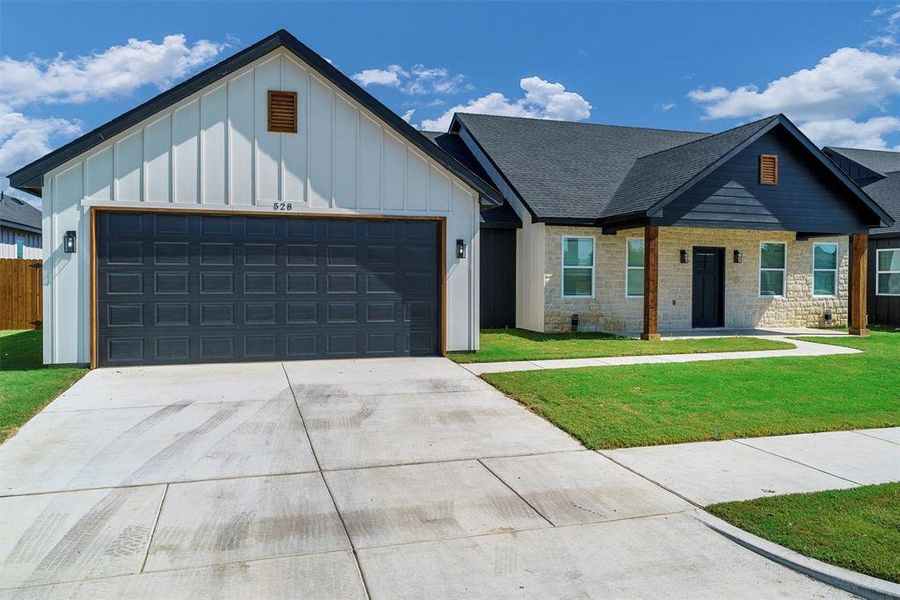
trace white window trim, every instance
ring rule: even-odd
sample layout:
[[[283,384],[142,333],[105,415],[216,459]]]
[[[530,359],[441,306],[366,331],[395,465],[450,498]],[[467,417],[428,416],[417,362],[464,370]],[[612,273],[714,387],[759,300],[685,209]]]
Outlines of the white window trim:
[[[881,252],[900,252],[900,248],[888,248],[884,249],[876,249],[876,275],[875,279],[876,289],[876,295],[894,297],[900,296],[900,294],[884,293],[880,292],[880,274],[900,274],[900,271],[892,270],[881,270],[879,257]]]
[[[786,291],[786,273],[788,261],[788,252],[787,243],[782,241],[764,241],[760,241],[759,248],[758,284],[757,287],[758,294],[760,298],[784,298]],[[780,269],[772,268],[762,268],[762,249],[765,244],[779,244],[784,246],[784,267]],[[764,270],[767,271],[781,271],[783,275],[782,280],[782,289],[781,294],[771,295],[766,295],[762,294],[761,285],[761,275]]]
[[[596,271],[595,267],[596,263],[596,247],[595,238],[591,236],[562,236],[561,241],[561,258],[560,256],[561,271],[560,284],[562,297],[568,299],[593,299],[595,295],[596,282],[595,279]],[[566,295],[564,278],[566,269],[585,269],[589,267],[585,266],[565,266],[565,246],[567,240],[591,240],[591,246],[592,262],[590,267],[591,271],[591,295]]]
[[[838,275],[840,263],[840,245],[835,242],[816,242],[813,244],[812,261],[812,270],[813,274],[812,287],[813,297],[822,298],[838,298]],[[816,268],[815,263],[815,251],[817,246],[835,246],[835,257],[836,263],[834,269],[826,269]],[[815,294],[815,275],[817,271],[824,272],[833,272],[835,289],[833,294]]]
[[[626,298],[643,298],[643,291],[639,294],[628,294],[628,281],[629,271],[634,270],[640,270],[645,273],[646,255],[644,255],[644,264],[639,267],[633,267],[628,265],[629,247],[629,243],[634,240],[644,243],[644,238],[631,237],[626,239],[625,252],[625,294]]]

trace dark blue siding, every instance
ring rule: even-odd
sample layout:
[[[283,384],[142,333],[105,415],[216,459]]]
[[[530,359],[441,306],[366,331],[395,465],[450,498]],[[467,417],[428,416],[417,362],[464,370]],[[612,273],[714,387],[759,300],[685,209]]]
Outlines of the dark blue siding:
[[[895,326],[900,327],[900,296],[876,296],[877,249],[887,249],[900,248],[900,235],[896,236],[870,239],[868,254],[867,284],[868,306],[868,323],[873,324]]]
[[[867,225],[858,206],[859,201],[848,192],[830,172],[780,128],[776,128],[749,146],[668,205],[653,221],[661,225],[832,233],[845,233],[867,230]],[[758,184],[759,154],[777,154],[779,158],[779,183],[775,186]]]

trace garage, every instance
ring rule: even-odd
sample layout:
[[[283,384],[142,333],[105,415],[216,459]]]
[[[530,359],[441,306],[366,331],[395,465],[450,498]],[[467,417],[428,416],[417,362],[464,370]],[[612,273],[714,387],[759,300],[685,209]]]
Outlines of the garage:
[[[442,263],[442,220],[429,218],[322,218],[302,216],[225,215],[176,212],[124,212],[95,210],[96,359],[99,366],[433,355],[442,352],[441,327]]]

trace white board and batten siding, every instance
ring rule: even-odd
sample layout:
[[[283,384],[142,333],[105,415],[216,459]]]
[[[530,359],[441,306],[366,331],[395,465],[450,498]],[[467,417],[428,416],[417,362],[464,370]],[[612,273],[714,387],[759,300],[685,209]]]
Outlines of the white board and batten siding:
[[[44,359],[46,363],[85,363],[89,361],[90,319],[89,272],[90,206],[115,206],[131,208],[274,212],[290,204],[290,212],[304,214],[435,216],[447,218],[447,350],[478,349],[478,193],[285,50],[277,50],[48,173],[44,181],[44,314],[49,316],[45,330]],[[298,92],[298,134],[283,134],[267,132],[267,90],[289,90]],[[75,256],[62,253],[62,237],[66,230],[77,230],[79,247]],[[463,239],[469,248],[465,259],[456,258],[456,239]]]

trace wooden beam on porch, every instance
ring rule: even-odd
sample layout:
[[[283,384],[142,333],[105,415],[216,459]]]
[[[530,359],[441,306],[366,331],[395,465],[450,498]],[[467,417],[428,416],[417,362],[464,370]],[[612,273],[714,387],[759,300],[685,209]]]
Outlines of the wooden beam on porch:
[[[850,238],[851,251],[850,256],[850,283],[849,296],[850,326],[849,331],[851,335],[867,336],[868,332],[866,319],[867,313],[867,278],[868,256],[868,234],[852,234]]]
[[[643,308],[643,331],[640,339],[647,340],[660,340],[658,329],[658,274],[659,226],[645,226],[644,231],[644,285]]]

